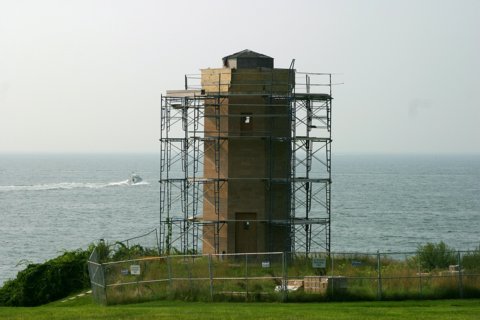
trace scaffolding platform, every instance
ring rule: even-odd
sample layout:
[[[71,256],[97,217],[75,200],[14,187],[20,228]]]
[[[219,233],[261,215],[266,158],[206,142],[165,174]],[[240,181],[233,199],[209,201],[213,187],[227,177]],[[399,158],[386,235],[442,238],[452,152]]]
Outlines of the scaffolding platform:
[[[169,90],[161,97],[160,140],[160,249],[168,253],[174,247],[181,252],[198,252],[202,239],[202,231],[205,227],[212,232],[215,241],[212,245],[215,253],[221,253],[220,240],[222,228],[247,220],[227,219],[222,211],[225,206],[221,191],[229,187],[229,183],[254,181],[261,182],[267,189],[288,186],[289,199],[284,199],[290,208],[286,219],[275,219],[275,199],[271,198],[266,203],[272,213],[263,218],[255,219],[256,223],[287,228],[289,240],[283,251],[298,252],[331,251],[331,138],[332,74],[297,72],[292,66],[286,72],[295,78],[282,83],[271,75],[272,81],[268,81],[268,70],[263,70],[261,81],[242,82],[234,87],[224,79],[235,76],[218,74],[207,82],[201,80],[200,75],[185,75],[185,90]],[[262,142],[269,153],[288,145],[288,161],[289,169],[288,175],[280,176],[272,169],[264,175],[250,176],[230,176],[220,158],[235,141]],[[289,122],[289,131],[284,133],[273,133],[274,127],[247,133],[229,127],[249,114],[239,113],[227,113],[222,109],[226,100],[234,108],[265,108],[266,112],[255,117],[267,119],[284,119]],[[205,219],[204,209],[207,205],[212,208],[216,219]],[[246,70],[236,76],[245,78]],[[258,87],[258,92],[252,93],[247,91]],[[269,164],[270,168],[275,168],[274,164]]]

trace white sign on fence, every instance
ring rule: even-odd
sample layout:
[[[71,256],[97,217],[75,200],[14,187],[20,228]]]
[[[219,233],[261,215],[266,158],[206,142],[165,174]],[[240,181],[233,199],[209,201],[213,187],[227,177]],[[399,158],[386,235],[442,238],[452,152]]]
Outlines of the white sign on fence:
[[[133,275],[139,275],[141,274],[140,265],[130,265],[130,274]]]
[[[326,268],[326,259],[324,258],[312,258],[312,267],[315,268]]]

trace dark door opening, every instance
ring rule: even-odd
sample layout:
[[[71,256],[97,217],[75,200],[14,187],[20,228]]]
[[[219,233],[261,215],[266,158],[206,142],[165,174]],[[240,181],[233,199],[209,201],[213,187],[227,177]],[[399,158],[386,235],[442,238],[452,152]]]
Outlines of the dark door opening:
[[[257,252],[257,230],[256,213],[236,213],[235,241],[235,253],[250,253]]]

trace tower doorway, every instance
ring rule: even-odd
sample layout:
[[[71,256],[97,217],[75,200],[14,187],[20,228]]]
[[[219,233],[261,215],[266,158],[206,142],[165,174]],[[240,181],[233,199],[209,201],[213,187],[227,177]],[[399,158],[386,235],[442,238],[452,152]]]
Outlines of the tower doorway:
[[[257,214],[255,213],[238,213],[237,211],[235,218],[236,219],[235,226],[235,253],[252,253],[257,252],[257,222],[256,224]]]

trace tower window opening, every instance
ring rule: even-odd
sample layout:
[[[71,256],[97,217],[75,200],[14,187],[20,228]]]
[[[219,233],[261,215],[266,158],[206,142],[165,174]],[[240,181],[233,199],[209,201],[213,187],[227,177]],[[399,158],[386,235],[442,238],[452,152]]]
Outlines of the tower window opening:
[[[253,129],[253,118],[251,113],[242,113],[241,117],[240,126],[240,131],[243,132],[251,132]]]

